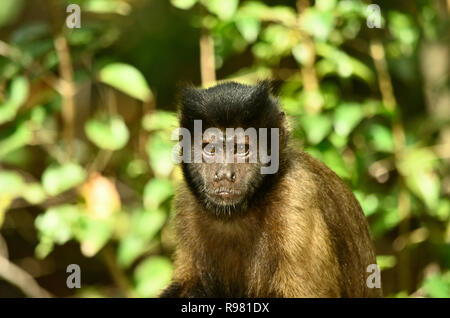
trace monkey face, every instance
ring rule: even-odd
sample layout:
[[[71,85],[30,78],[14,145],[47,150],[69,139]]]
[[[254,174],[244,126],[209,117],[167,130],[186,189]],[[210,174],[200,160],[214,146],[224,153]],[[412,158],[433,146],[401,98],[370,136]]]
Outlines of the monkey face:
[[[203,205],[209,210],[218,215],[226,214],[227,215],[244,210],[248,205],[254,193],[259,186],[263,178],[260,172],[260,164],[256,162],[257,154],[256,148],[252,143],[257,141],[252,141],[250,137],[240,133],[234,133],[224,138],[220,135],[208,133],[208,129],[203,135],[201,147],[197,148],[201,151],[201,163],[184,163],[183,168],[186,179]],[[195,152],[195,146],[191,150]]]
[[[183,156],[182,167],[186,182],[190,190],[207,211],[211,211],[218,215],[235,215],[239,212],[245,212],[252,204],[255,197],[264,198],[264,190],[269,187],[278,171],[279,156],[287,139],[284,114],[280,109],[277,100],[270,95],[268,83],[263,82],[253,87],[232,82],[205,89],[186,88],[183,92],[180,113],[180,127],[184,131],[182,141]]]

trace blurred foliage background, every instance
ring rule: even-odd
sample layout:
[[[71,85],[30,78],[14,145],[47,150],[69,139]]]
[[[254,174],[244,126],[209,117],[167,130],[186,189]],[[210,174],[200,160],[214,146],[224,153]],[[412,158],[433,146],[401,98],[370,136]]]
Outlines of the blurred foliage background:
[[[231,0],[2,0],[0,8],[0,296],[153,297],[169,282],[172,273],[171,256],[174,249],[171,200],[182,173],[171,161],[171,132],[177,125],[176,107],[179,88],[187,84],[208,86],[219,80],[234,80],[247,83],[270,77],[289,117],[294,136],[309,153],[323,161],[348,183],[359,200],[370,223],[382,272],[383,289],[386,297],[450,297],[450,94],[449,75],[450,65],[449,0],[377,1],[378,8],[363,0],[251,0],[247,1]],[[68,264],[80,264],[82,289],[69,289],[66,285]],[[81,6],[81,28],[68,28],[66,22],[74,21],[66,8],[72,2]]]

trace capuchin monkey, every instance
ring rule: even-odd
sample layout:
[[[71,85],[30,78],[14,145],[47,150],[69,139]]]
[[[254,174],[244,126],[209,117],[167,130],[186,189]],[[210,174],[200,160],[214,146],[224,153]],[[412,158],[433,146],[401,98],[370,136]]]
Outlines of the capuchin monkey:
[[[181,142],[184,180],[175,197],[177,244],[173,282],[162,292],[161,297],[376,297],[382,296],[381,288],[368,288],[368,266],[377,263],[366,219],[358,202],[344,182],[325,165],[291,144],[285,115],[280,109],[278,100],[272,96],[267,81],[251,86],[229,82],[206,89],[187,88],[183,90],[180,113],[180,125],[185,131]],[[242,128],[231,132],[226,128]]]

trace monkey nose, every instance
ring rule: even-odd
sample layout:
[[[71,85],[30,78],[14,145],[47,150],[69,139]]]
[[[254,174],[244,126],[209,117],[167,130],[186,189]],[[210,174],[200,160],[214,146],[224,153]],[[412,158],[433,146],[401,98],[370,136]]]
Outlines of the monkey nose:
[[[234,182],[236,178],[236,176],[234,172],[232,171],[217,171],[214,176],[214,181],[220,181],[224,179],[225,178],[229,181]]]

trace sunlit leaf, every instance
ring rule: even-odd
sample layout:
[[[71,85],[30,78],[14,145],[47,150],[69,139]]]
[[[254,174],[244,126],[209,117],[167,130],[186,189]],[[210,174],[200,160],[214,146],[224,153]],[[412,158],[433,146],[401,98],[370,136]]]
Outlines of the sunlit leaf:
[[[301,18],[301,25],[303,28],[305,30],[316,38],[320,40],[325,40],[334,27],[334,21],[333,12],[329,11],[320,11],[314,8],[308,8],[302,13]]]
[[[351,177],[351,173],[348,166],[343,159],[342,155],[337,152],[334,148],[330,148],[323,152],[322,161],[329,167],[339,176],[342,178],[349,178]]]
[[[88,11],[98,13],[115,13],[123,15],[129,14],[131,10],[131,6],[127,3],[123,1],[113,0],[89,0],[84,2],[82,7],[83,11]]]
[[[106,121],[101,121],[96,119],[92,119],[87,122],[85,126],[85,130],[86,134],[90,140],[100,148],[110,150],[116,150],[120,149],[124,147],[128,141],[129,137],[129,133],[128,129],[123,120],[119,117],[114,117]]]
[[[15,116],[20,107],[24,104],[28,97],[29,91],[29,82],[24,76],[20,76],[13,79],[10,86],[8,95],[5,102],[0,102],[0,124],[12,120]]]
[[[320,10],[325,11],[330,10],[334,8],[337,2],[337,0],[316,0],[315,2],[315,6]]]
[[[158,257],[151,257],[139,264],[134,273],[134,280],[136,283],[136,290],[140,297],[156,297],[169,283],[171,279],[173,270],[170,260],[164,257]]]
[[[348,136],[352,131],[361,121],[364,117],[363,107],[359,104],[353,104],[347,103],[339,106],[334,114],[334,128],[337,134],[344,136]]]
[[[307,64],[311,62],[313,58],[313,55],[311,51],[308,47],[308,46],[303,43],[299,43],[299,44],[295,46],[292,50],[292,53],[295,59],[299,64],[303,65]]]
[[[432,171],[427,171],[419,170],[415,172],[406,176],[406,183],[409,188],[424,201],[427,206],[431,209],[435,209],[439,203],[440,191],[440,181],[437,175]]]
[[[11,134],[0,139],[0,160],[2,160],[5,156],[14,151],[28,144],[32,140],[33,136],[32,131],[27,123],[20,123],[16,128]]]
[[[394,267],[396,264],[397,263],[396,256],[392,255],[377,255],[376,259],[377,263],[378,267],[379,265],[380,270],[388,269]]]
[[[38,183],[30,183],[26,185],[22,194],[25,200],[32,204],[38,204],[42,202],[46,199],[47,196],[43,187]]]
[[[159,134],[154,134],[149,140],[147,147],[147,151],[149,155],[150,161],[150,165],[155,174],[160,177],[168,177],[172,171],[174,166],[174,163],[172,159],[172,151],[174,146],[174,142],[168,140]]]
[[[229,20],[235,13],[237,9],[239,2],[239,0],[201,0],[203,4],[208,10],[216,15],[222,20]]]
[[[149,245],[149,241],[160,231],[166,219],[166,214],[160,210],[150,210],[140,209],[133,214],[132,228],[130,234],[127,236],[120,242],[117,256],[119,265],[126,267],[130,266],[143,252],[145,252]]]
[[[142,120],[142,125],[145,129],[149,131],[160,130],[170,130],[170,131],[178,126],[178,120],[176,114],[172,112],[164,111],[157,111],[150,114],[146,114]]]
[[[0,13],[0,27],[2,27],[11,23],[17,18],[22,9],[24,4],[24,0],[2,0],[1,8]]]
[[[4,216],[6,212],[13,200],[21,194],[25,186],[25,183],[21,176],[17,173],[12,171],[0,171],[0,229],[4,220]]]
[[[104,246],[107,243],[113,232],[113,226],[110,219],[96,219],[86,216],[84,216],[81,218],[75,233],[77,240],[81,242],[81,252],[87,257],[91,257],[97,254]]]
[[[427,293],[430,297],[439,298],[446,298],[450,297],[450,275],[447,275],[448,279],[445,279],[443,275],[439,275],[435,274],[430,276],[426,278],[423,284],[423,286]]]
[[[332,122],[330,118],[325,115],[320,114],[316,115],[306,115],[301,117],[301,122],[302,126],[306,133],[307,137],[309,143],[314,144],[318,144],[328,135],[331,130],[332,126]]]
[[[389,29],[390,31],[398,41],[405,43],[403,44],[414,46],[419,36],[419,33],[411,17],[406,14],[402,12],[396,11],[389,11],[388,18],[389,16]]]
[[[252,43],[257,39],[261,26],[260,21],[254,18],[250,17],[241,17],[236,20],[236,26],[244,38],[248,43]]]
[[[199,0],[170,0],[171,4],[176,7],[180,9],[186,10],[189,9],[195,5],[198,1]]]
[[[383,152],[387,152],[391,153],[394,152],[394,142],[391,130],[381,125],[376,124],[370,126],[368,133],[368,138],[370,143],[375,150]]]
[[[430,209],[436,208],[439,200],[440,188],[440,181],[433,169],[437,163],[435,154],[427,148],[419,148],[417,149],[412,149],[405,153],[398,165],[399,170],[406,179],[407,186],[418,196],[422,199]]]
[[[124,268],[128,267],[146,251],[149,245],[149,243],[142,238],[138,236],[134,235],[128,235],[120,241],[117,252],[117,259],[118,265]]]
[[[26,185],[21,175],[13,171],[0,171],[0,198],[6,198],[4,197],[14,198],[20,195],[24,189]]]
[[[47,168],[44,172],[42,176],[42,183],[44,188],[48,194],[52,195],[56,195],[68,190],[80,184],[85,180],[86,176],[84,169],[80,166],[76,164],[72,163],[68,163],[68,164],[56,166],[51,166]]]
[[[149,101],[152,97],[152,93],[144,77],[140,71],[133,66],[127,64],[121,63],[112,63],[103,67],[100,71],[100,80],[105,83],[135,98],[144,101]]]
[[[380,208],[377,213],[377,217],[374,223],[371,224],[371,229],[374,236],[378,237],[382,235],[391,229],[398,225],[401,220],[400,216],[398,212],[398,198],[392,195],[385,195],[383,199],[384,200],[380,200]]]
[[[377,210],[379,206],[379,200],[376,194],[369,194],[367,195],[357,190],[353,191],[353,192],[357,198],[365,215],[369,216],[375,213]]]
[[[42,258],[46,256],[45,252],[50,253],[52,243],[63,244],[70,240],[74,234],[74,229],[79,221],[80,217],[80,213],[77,207],[72,205],[62,205],[50,208],[36,218],[35,223],[36,228],[39,234],[40,240],[44,245],[40,247],[41,251],[37,251],[38,256]]]
[[[158,208],[160,204],[166,200],[173,195],[174,191],[173,185],[170,180],[164,179],[160,179],[154,178],[149,181],[146,185],[144,189],[144,205],[147,209],[152,210]]]

